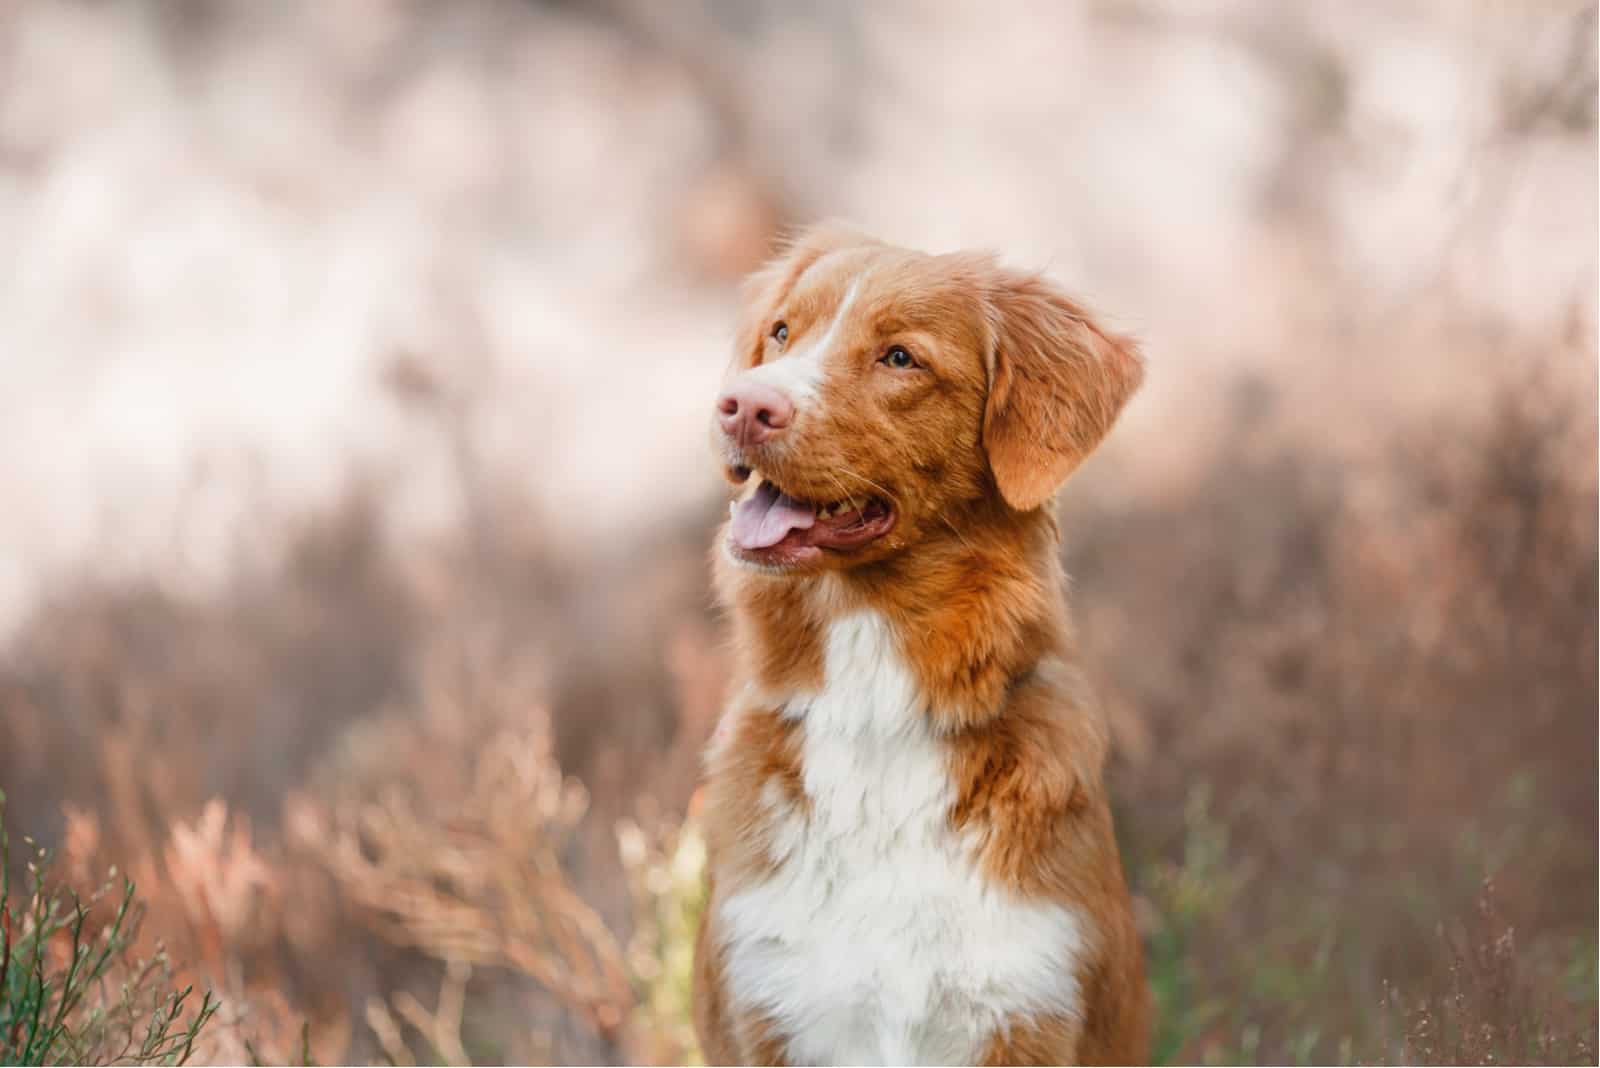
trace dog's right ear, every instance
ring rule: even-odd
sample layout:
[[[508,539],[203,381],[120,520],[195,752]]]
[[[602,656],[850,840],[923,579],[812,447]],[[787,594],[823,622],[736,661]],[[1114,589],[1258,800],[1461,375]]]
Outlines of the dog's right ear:
[[[734,350],[734,368],[746,369],[759,364],[776,309],[806,270],[828,253],[879,243],[875,239],[841,222],[822,222],[798,231],[781,244],[775,256],[746,279],[742,290],[740,315]]]
[[[1143,360],[1133,342],[1106,331],[1055,285],[1036,275],[996,269],[988,295],[991,340],[989,393],[982,431],[983,444],[999,491],[1010,507],[1025,511],[1043,504],[1102,439],[1143,379]]]

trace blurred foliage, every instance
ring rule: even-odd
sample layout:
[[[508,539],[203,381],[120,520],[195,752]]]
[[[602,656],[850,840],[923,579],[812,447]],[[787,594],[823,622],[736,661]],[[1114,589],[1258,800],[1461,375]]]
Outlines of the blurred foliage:
[[[1229,451],[1186,502],[1070,523],[1089,661],[1110,677],[1113,708],[1127,699],[1140,710],[1112,771],[1126,853],[1147,919],[1152,980],[1161,1010],[1155,1053],[1168,1062],[1558,1063],[1595,1057],[1596,989],[1567,978],[1593,966],[1596,555],[1593,429],[1579,403],[1544,389],[1535,366],[1499,389],[1488,411],[1397,440],[1381,467],[1329,469],[1256,441]],[[1114,600],[1090,587],[1099,568],[1141,572]],[[1137,644],[1115,630],[1127,616],[1144,621]]]
[[[1594,430],[1563,397],[1509,383],[1486,412],[1393,441],[1404,461],[1331,469],[1291,436],[1241,441],[1188,496],[1110,504],[1082,492],[1064,515],[1082,639],[1119,736],[1112,788],[1159,1011],[1154,1051],[1162,1063],[1549,1061],[1591,1059],[1594,1047],[1595,476],[1585,465]],[[368,502],[309,522],[279,567],[218,602],[141,590],[134,599],[157,610],[121,616],[130,591],[87,586],[50,606],[0,680],[0,717],[29,748],[0,753],[5,775],[51,797],[31,768],[72,767],[53,794],[67,800],[59,870],[77,886],[107,857],[128,858],[183,981],[213,984],[222,1007],[195,1047],[204,1059],[445,1061],[693,1061],[689,976],[704,854],[688,805],[696,752],[713,724],[726,668],[705,624],[699,587],[619,576],[615,611],[652,618],[632,678],[595,691],[587,672],[551,672],[546,650],[606,634],[610,618],[591,615],[582,635],[549,628],[548,609],[487,593],[482,574],[439,559],[391,557],[380,541],[330,529],[369,529]],[[125,775],[123,767],[204,764],[210,746],[246,749],[254,720],[229,715],[303,667],[301,646],[212,675],[210,701],[187,700],[196,664],[178,651],[245,640],[314,591],[294,576],[317,544],[357,546],[344,568],[384,593],[368,603],[391,633],[419,635],[403,669],[369,692],[398,695],[349,714],[258,830],[245,813],[271,807],[242,791],[211,801],[204,783]],[[489,553],[506,576],[537,576],[542,550],[504,523]],[[630,718],[666,693],[675,712],[665,748],[630,750]],[[550,708],[584,718],[573,774],[557,743]],[[366,636],[313,652],[316,664],[365,663]],[[650,567],[674,574],[701,567],[693,551],[657,554]],[[100,752],[87,764],[67,760],[83,730],[98,731]],[[118,618],[136,640],[108,646],[98,636]],[[80,702],[53,703],[50,686],[68,678]],[[709,516],[682,543],[704,543]],[[169,710],[139,726],[143,706]]]
[[[0,775],[13,825],[52,845],[54,864],[13,854],[0,1007],[0,1060],[103,1059],[137,1019],[139,1055],[218,1062],[691,1063],[690,970],[704,856],[690,798],[728,674],[706,583],[705,550],[721,509],[688,468],[701,460],[703,398],[679,399],[726,334],[734,285],[787,222],[859,208],[890,236],[948,244],[979,234],[1093,289],[1150,336],[1147,392],[1063,496],[1062,519],[1084,659],[1113,720],[1111,787],[1159,1012],[1154,1050],[1162,1063],[1593,1061],[1596,1047],[1596,471],[1593,270],[1594,5],[1190,5],[1139,1],[1029,8],[1026,22],[962,5],[786,7],[763,4],[286,4],[21,4],[0,21],[0,227],[17,233],[0,258],[0,347],[39,358],[0,362],[0,484],[14,536],[53,540],[58,527],[22,523],[117,477],[125,443],[172,457],[237,421],[304,448],[328,493],[277,500],[225,462],[196,486],[244,500],[203,582],[189,571],[181,500],[170,542],[132,536],[169,515],[153,492],[31,594],[0,649]],[[346,433],[383,442],[379,463],[323,451]],[[114,948],[92,990],[69,944]],[[97,890],[108,866],[138,880],[138,902]],[[445,519],[418,532],[419,485],[437,490]],[[578,519],[626,496],[605,538]],[[7,544],[0,585],[35,559]],[[148,421],[130,383],[161,394]]]
[[[630,967],[639,991],[634,1030],[645,1044],[638,1050],[650,1063],[691,1065],[701,1063],[692,1020],[693,963],[698,931],[707,895],[705,880],[705,844],[696,821],[691,818],[673,831],[650,833],[630,819],[618,825],[618,842],[634,895],[635,932],[630,945]]]

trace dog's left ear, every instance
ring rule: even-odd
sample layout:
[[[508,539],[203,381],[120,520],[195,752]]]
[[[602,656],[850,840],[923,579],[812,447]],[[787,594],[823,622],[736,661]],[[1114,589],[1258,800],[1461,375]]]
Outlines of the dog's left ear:
[[[1143,359],[1132,341],[1104,331],[1075,303],[1054,285],[1036,275],[997,269],[987,295],[991,348],[989,392],[981,437],[998,487],[1007,504],[1018,510],[1029,510],[1047,501],[1111,428],[1124,405],[1143,379]]]

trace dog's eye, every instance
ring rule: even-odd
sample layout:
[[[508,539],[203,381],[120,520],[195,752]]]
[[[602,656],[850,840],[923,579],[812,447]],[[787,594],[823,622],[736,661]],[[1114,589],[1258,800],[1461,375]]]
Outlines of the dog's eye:
[[[772,327],[771,336],[780,346],[786,343],[789,335],[789,328],[785,322],[779,321]]]
[[[919,366],[908,350],[901,346],[894,346],[887,351],[880,361],[890,367],[897,369],[910,369]]]

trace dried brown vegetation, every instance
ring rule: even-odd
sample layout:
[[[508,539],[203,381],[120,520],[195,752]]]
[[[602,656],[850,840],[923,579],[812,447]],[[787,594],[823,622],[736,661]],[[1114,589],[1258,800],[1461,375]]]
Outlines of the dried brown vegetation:
[[[1429,1060],[1594,1057],[1594,936],[1596,548],[1593,422],[1583,403],[1521,381],[1508,382],[1487,413],[1397,434],[1369,468],[1336,465],[1252,432],[1222,450],[1208,478],[1165,506],[1073,520],[1068,559],[1076,563],[1084,632],[1124,719],[1116,790],[1132,855],[1145,858],[1153,943],[1166,999],[1165,1053],[1186,1061],[1220,1056]],[[1547,1015],[1507,1015],[1507,996],[1489,995],[1497,1013],[1476,1017],[1455,992],[1451,1020],[1476,1019],[1473,1043],[1447,1049],[1410,1031],[1403,1047],[1380,1045],[1380,1005],[1405,1004],[1409,1021],[1437,1020],[1447,994],[1503,965],[1495,981]],[[1474,917],[1481,880],[1494,878],[1498,916],[1516,916],[1520,950],[1494,949],[1504,932],[1475,923],[1448,939],[1441,934]],[[1403,998],[1439,997],[1431,1010]]]
[[[81,879],[117,858],[151,895],[151,919],[185,976],[218,988],[225,1005],[202,1056],[294,1057],[305,1018],[315,1056],[464,1061],[681,1057],[682,972],[694,878],[673,875],[674,833],[720,688],[721,662],[707,635],[700,543],[708,523],[623,576],[590,575],[588,630],[560,634],[560,593],[498,601],[485,590],[540,583],[541,551],[503,534],[488,571],[393,556],[378,533],[372,497],[354,492],[339,514],[306,522],[279,560],[218,598],[179,598],[155,588],[82,587],[58,594],[17,638],[0,673],[1,779],[16,803],[11,816],[61,844],[64,873]],[[1162,1009],[1159,1052],[1168,1059],[1591,1059],[1594,1047],[1596,512],[1592,422],[1570,398],[1511,382],[1485,414],[1394,437],[1369,468],[1332,465],[1290,434],[1259,425],[1217,451],[1206,478],[1173,500],[1107,504],[1093,482],[1063,508],[1080,624],[1120,733],[1114,788]],[[650,621],[637,646],[610,645],[606,671],[560,660],[641,616]],[[627,816],[622,852],[610,828]],[[594,802],[579,781],[607,784]]]

